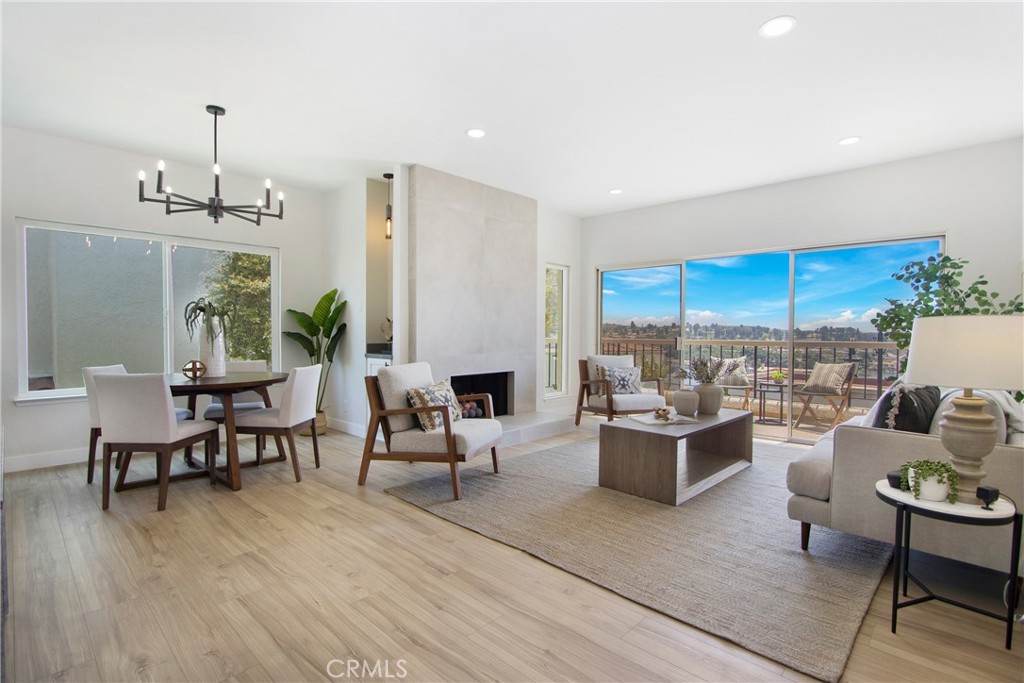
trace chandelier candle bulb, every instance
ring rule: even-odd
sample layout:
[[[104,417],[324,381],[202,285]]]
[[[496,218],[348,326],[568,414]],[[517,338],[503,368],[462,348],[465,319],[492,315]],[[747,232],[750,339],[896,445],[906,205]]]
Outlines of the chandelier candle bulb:
[[[165,168],[165,164],[163,160],[159,160],[157,165],[158,171],[157,182],[157,186],[156,190],[159,195],[163,192],[163,176]]]

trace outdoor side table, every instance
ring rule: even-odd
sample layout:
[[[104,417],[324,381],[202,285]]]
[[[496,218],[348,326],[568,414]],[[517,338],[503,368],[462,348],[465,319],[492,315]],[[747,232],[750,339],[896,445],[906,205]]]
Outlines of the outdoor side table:
[[[755,394],[758,400],[758,418],[757,422],[760,424],[769,424],[784,425],[786,422],[784,418],[784,402],[788,388],[788,384],[784,383],[778,383],[771,381],[757,381],[755,384]],[[777,393],[779,402],[779,415],[778,419],[766,417],[766,399],[769,393]]]
[[[936,600],[1006,622],[1005,648],[1011,649],[1014,619],[1014,610],[1018,595],[1017,580],[1021,546],[1022,515],[1014,503],[1003,497],[993,503],[990,510],[985,510],[981,506],[961,503],[954,505],[945,500],[937,502],[914,499],[912,492],[892,488],[886,478],[876,482],[876,494],[879,499],[896,508],[896,522],[894,548],[893,592],[891,626],[892,633],[896,632],[898,610],[932,600]],[[1007,610],[1005,614],[999,614],[934,593],[911,573],[909,565],[909,554],[911,538],[911,517],[915,514],[951,523],[984,526],[996,526],[1012,524],[1011,557],[1007,595]],[[926,595],[921,597],[899,602],[900,583],[902,579],[903,595],[907,598],[907,581],[913,581]]]

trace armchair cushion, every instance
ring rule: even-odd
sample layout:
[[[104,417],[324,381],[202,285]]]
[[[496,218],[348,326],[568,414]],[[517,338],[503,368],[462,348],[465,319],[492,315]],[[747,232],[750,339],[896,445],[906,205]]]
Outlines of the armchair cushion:
[[[608,367],[599,364],[598,369],[599,379],[607,379],[611,381],[611,390],[613,394],[638,394],[642,392],[641,381],[641,368],[633,367],[626,368]]]
[[[665,397],[655,393],[640,393],[636,394],[612,394],[612,407],[614,411],[637,411],[652,410],[656,408],[665,407]],[[588,407],[602,409],[607,407],[607,396],[593,396],[588,397]]]
[[[407,390],[409,404],[413,407],[438,406],[447,406],[451,421],[460,420],[462,416],[460,403],[448,379],[425,387],[414,387]],[[422,431],[430,431],[443,426],[443,417],[440,411],[417,413]]]
[[[467,419],[452,423],[452,432],[455,440],[456,450],[459,454],[476,453],[500,440],[502,436],[501,423],[496,419]],[[390,448],[391,452],[447,453],[447,447],[444,429],[442,427],[431,431],[408,430],[392,434]]]
[[[411,388],[428,386],[434,383],[429,364],[424,362],[408,363],[381,368],[378,372],[378,378],[382,404],[385,410],[395,410],[409,407],[407,391]],[[405,414],[386,417],[393,433],[411,429],[417,425],[414,415]]]
[[[806,383],[799,391],[805,393],[838,395],[842,393],[843,386],[848,380],[856,364],[851,363],[837,363],[833,364],[820,362],[815,364]]]
[[[588,379],[593,380],[601,379],[599,373],[598,366],[621,368],[629,368],[634,366],[635,362],[632,355],[587,355],[587,361]],[[591,393],[595,393],[598,395],[603,395],[603,386],[599,385],[591,388]]]

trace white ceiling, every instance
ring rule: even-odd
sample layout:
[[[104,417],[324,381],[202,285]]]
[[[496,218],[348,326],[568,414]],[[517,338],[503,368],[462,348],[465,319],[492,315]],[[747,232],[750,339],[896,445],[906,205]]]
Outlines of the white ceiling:
[[[228,109],[219,129],[221,166],[227,171],[274,178],[277,184],[329,189],[356,175],[378,177],[397,163],[419,163],[532,197],[574,215],[589,216],[857,167],[1022,135],[1024,92],[1021,2],[705,3],[22,3],[2,2],[2,123],[182,162],[212,164],[212,120],[203,107],[212,102]],[[798,25],[789,35],[768,41],[756,33],[763,20],[782,14],[794,15]],[[469,139],[463,131],[476,126],[488,131],[484,140]],[[843,147],[836,141],[850,135],[864,136],[861,144]]]

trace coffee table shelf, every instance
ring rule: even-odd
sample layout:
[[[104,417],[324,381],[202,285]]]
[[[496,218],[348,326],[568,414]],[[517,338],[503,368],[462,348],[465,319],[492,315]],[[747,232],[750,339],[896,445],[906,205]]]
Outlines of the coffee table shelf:
[[[717,415],[698,415],[698,424],[646,425],[627,419],[602,424],[600,428],[599,453],[599,485],[671,505],[678,505],[751,465],[752,457],[753,413],[745,410],[722,409]]]

